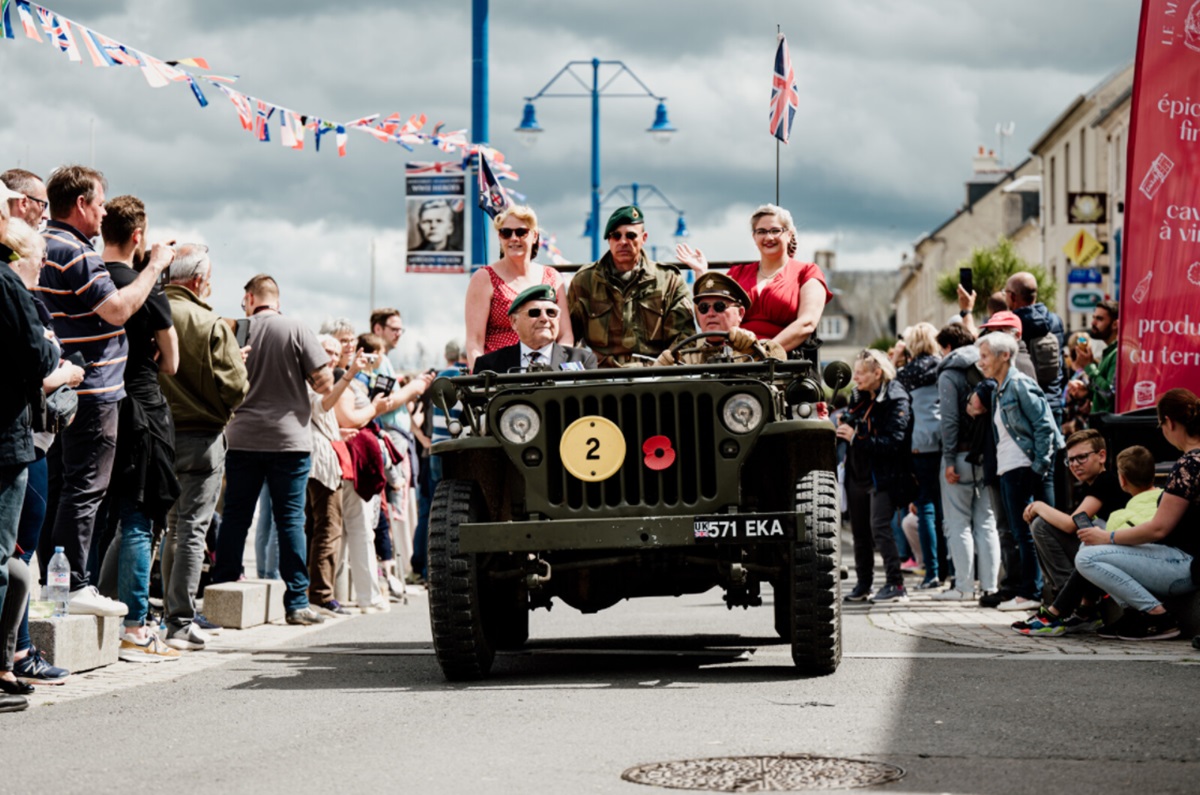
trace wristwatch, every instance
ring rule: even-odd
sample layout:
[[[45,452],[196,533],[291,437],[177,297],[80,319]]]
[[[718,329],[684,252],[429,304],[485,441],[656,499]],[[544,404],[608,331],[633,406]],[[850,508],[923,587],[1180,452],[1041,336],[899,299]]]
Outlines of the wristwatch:
[[[970,310],[962,309],[959,313],[959,317],[964,319],[970,314]]]

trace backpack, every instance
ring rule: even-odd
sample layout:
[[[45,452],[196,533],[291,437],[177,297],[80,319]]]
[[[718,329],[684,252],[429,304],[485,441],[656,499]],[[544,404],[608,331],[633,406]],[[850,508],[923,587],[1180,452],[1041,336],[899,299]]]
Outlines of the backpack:
[[[1056,336],[1052,332],[1048,332],[1044,335],[1026,340],[1027,347],[1035,370],[1037,383],[1048,394],[1057,381],[1061,371],[1061,350]]]
[[[977,366],[973,366],[964,371],[968,389],[967,398],[960,410],[960,441],[965,441],[968,447],[966,460],[974,466],[982,465],[991,431],[991,411],[979,417],[973,417],[966,413],[966,404],[980,383],[984,380],[984,376]]]

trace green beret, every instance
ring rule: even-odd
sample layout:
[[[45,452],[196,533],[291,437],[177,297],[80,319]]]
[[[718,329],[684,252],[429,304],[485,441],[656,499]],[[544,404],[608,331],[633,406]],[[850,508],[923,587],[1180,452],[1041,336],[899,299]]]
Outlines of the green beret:
[[[718,296],[730,299],[749,310],[751,301],[749,296],[743,288],[733,279],[725,274],[713,271],[707,271],[696,279],[693,289],[693,295],[695,299],[705,296]]]
[[[604,235],[606,239],[612,234],[613,230],[622,225],[633,224],[644,224],[644,215],[640,209],[634,205],[629,205],[617,209],[610,217],[606,225]]]
[[[523,304],[536,300],[543,300],[552,302],[556,302],[556,292],[550,285],[542,284],[529,287],[517,295],[512,302],[507,314],[512,317]]]

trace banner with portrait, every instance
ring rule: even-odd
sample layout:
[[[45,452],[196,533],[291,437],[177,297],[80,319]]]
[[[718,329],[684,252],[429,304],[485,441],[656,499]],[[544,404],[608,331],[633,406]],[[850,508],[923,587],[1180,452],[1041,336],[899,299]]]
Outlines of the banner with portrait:
[[[466,253],[466,173],[459,162],[407,163],[405,192],[406,200],[406,273],[465,273]]]
[[[1200,99],[1195,88],[1200,84],[1200,1],[1143,0],[1132,100],[1120,297],[1120,329],[1116,410],[1121,412],[1152,407],[1164,391],[1178,386],[1200,393],[1200,178]]]

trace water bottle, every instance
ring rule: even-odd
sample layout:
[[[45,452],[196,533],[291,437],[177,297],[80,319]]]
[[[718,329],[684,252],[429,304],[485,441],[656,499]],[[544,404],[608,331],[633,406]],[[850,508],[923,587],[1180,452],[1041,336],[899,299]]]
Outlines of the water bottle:
[[[70,565],[64,553],[63,547],[57,546],[48,567],[47,599],[54,604],[53,618],[62,618],[68,614],[68,608],[70,585]]]

